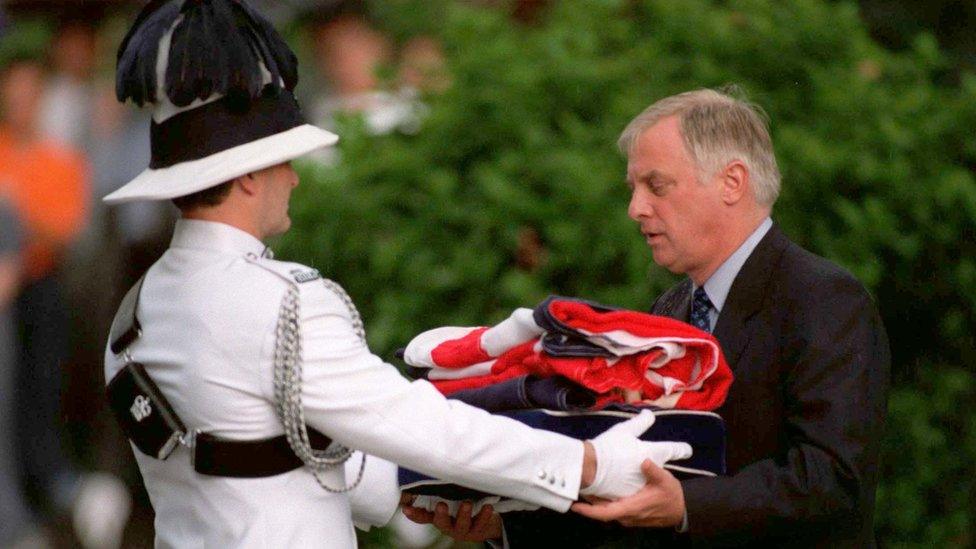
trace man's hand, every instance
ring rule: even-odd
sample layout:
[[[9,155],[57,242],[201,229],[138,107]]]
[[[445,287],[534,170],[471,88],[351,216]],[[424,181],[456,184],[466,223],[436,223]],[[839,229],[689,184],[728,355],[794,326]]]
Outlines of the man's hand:
[[[426,510],[408,505],[402,506],[402,512],[408,519],[421,524],[432,524],[444,534],[458,541],[482,542],[502,538],[502,521],[500,515],[494,511],[491,505],[485,505],[476,516],[471,517],[472,503],[467,501],[460,504],[457,515],[454,519],[449,515],[447,504],[439,503],[433,513]]]
[[[584,516],[605,522],[615,520],[628,527],[677,527],[682,523],[685,513],[685,505],[683,493],[680,483],[671,473],[656,465],[650,460],[645,460],[642,464],[642,470],[647,480],[647,484],[633,495],[615,501],[597,500],[592,503],[577,503],[572,505],[572,510]]]

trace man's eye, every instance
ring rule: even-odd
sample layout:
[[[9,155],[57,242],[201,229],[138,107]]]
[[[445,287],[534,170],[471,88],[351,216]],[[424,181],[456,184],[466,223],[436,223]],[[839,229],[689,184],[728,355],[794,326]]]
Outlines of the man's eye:
[[[649,185],[649,187],[652,193],[657,196],[663,196],[667,190],[667,186],[659,183],[653,183]]]

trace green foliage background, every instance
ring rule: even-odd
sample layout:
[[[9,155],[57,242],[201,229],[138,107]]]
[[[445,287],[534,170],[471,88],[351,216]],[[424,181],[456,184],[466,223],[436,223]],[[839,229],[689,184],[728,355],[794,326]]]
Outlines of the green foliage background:
[[[893,547],[975,544],[976,383],[972,371],[976,325],[976,77],[951,67],[931,36],[921,35],[906,52],[887,52],[870,39],[853,4],[808,0],[665,1],[583,0],[555,3],[534,25],[515,24],[502,12],[456,2],[386,1],[377,14],[395,35],[429,32],[442,40],[453,85],[427,100],[430,111],[419,135],[369,136],[355,117],[341,121],[340,163],[332,167],[306,165],[292,210],[295,226],[279,247],[279,256],[312,264],[345,286],[362,310],[373,350],[387,357],[419,331],[443,324],[472,325],[500,320],[517,306],[533,305],[551,293],[578,296],[642,310],[675,279],[655,265],[626,212],[625,161],[615,149],[617,135],[631,118],[656,99],[690,89],[735,83],[767,111],[785,183],[773,217],[798,243],[850,269],[876,296],[892,341],[894,386],[891,394],[876,526],[881,543]]]

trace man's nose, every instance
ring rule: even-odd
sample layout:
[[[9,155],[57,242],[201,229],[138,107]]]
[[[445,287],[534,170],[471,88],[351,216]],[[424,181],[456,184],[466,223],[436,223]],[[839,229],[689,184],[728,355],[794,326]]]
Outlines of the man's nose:
[[[648,200],[644,193],[642,193],[639,187],[635,187],[631,194],[630,201],[628,207],[628,216],[635,221],[638,221],[642,218],[651,216],[653,211]]]

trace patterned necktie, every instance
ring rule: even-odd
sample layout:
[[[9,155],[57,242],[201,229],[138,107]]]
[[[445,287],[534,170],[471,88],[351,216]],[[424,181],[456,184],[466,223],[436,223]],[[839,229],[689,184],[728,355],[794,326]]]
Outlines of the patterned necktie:
[[[707,295],[703,287],[699,287],[694,291],[692,305],[690,320],[692,325],[706,332],[711,332],[709,318],[708,314],[712,307],[712,304]]]

